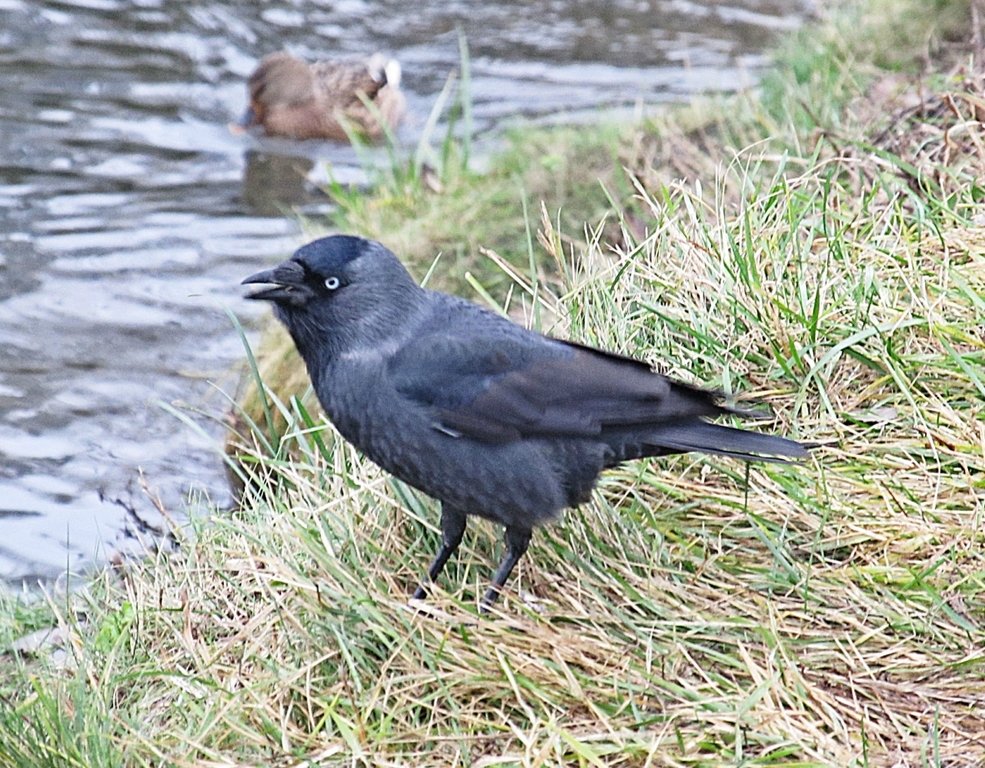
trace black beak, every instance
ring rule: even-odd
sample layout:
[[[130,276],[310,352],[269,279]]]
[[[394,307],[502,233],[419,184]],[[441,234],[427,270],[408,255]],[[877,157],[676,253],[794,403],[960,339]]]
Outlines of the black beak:
[[[284,301],[295,303],[302,301],[308,291],[305,282],[305,269],[295,261],[288,260],[271,269],[258,272],[244,279],[241,284],[269,284],[274,286],[248,294],[245,298],[255,300]]]

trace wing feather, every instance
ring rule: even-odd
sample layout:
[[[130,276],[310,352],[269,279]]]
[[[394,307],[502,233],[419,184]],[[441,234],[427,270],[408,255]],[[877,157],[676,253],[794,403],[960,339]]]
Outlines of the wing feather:
[[[717,404],[718,394],[678,383],[652,371],[639,361],[533,334],[511,337],[475,334],[428,335],[411,342],[394,357],[389,368],[399,393],[431,411],[435,427],[485,441],[502,442],[534,436],[601,436],[608,430],[637,426],[645,427],[703,416],[717,416],[728,411]]]

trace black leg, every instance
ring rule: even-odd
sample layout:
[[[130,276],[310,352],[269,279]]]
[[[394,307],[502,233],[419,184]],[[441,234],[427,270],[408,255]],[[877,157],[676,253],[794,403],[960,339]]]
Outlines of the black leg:
[[[517,563],[528,549],[532,533],[531,529],[516,527],[506,527],[504,536],[506,547],[505,553],[493,577],[492,583],[482,599],[480,606],[481,612],[486,613],[497,599],[500,591]]]
[[[428,570],[428,579],[431,583],[438,577],[450,557],[456,550],[460,544],[465,531],[467,518],[465,514],[459,510],[446,504],[442,504],[441,520],[442,544]],[[423,582],[417,588],[413,596],[416,599],[424,599],[427,595],[427,590]]]

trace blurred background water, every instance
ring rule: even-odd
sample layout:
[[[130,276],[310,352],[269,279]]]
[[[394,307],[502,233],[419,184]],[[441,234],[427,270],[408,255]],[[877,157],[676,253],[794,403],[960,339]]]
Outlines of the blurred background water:
[[[299,242],[299,228],[288,209],[295,203],[314,213],[330,204],[311,184],[277,183],[300,177],[273,173],[287,157],[352,184],[361,180],[353,149],[319,142],[296,143],[231,134],[226,125],[245,109],[245,79],[263,54],[285,47],[308,59],[386,51],[402,62],[410,116],[398,135],[412,147],[442,86],[459,61],[459,29],[466,35],[471,53],[475,128],[480,140],[509,120],[583,121],[603,110],[623,110],[752,85],[778,35],[799,25],[809,11],[808,0],[612,0],[503,0],[487,3],[293,0],[277,3],[142,0],[0,1],[0,580],[25,584],[52,580],[133,545],[138,519],[159,523],[159,507],[180,515],[188,503],[229,503],[221,457],[222,419],[244,353],[226,310],[232,308],[248,327],[266,309],[241,301],[240,278],[288,254]],[[183,404],[203,412],[201,435],[158,405],[158,401]]]

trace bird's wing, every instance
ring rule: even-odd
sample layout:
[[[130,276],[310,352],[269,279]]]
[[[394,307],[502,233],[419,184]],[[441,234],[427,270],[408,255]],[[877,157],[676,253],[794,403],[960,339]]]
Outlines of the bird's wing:
[[[362,104],[357,94],[361,93],[372,100],[386,83],[386,79],[376,79],[364,62],[332,61],[319,61],[311,65],[315,86],[321,94],[329,103],[341,106],[349,103]]]
[[[644,363],[605,352],[536,335],[471,333],[423,335],[403,348],[390,360],[389,371],[398,393],[430,411],[436,429],[485,441],[504,442],[532,436],[600,436],[608,429],[636,426],[652,426],[690,418],[723,414],[715,393],[680,384],[651,371]]]

